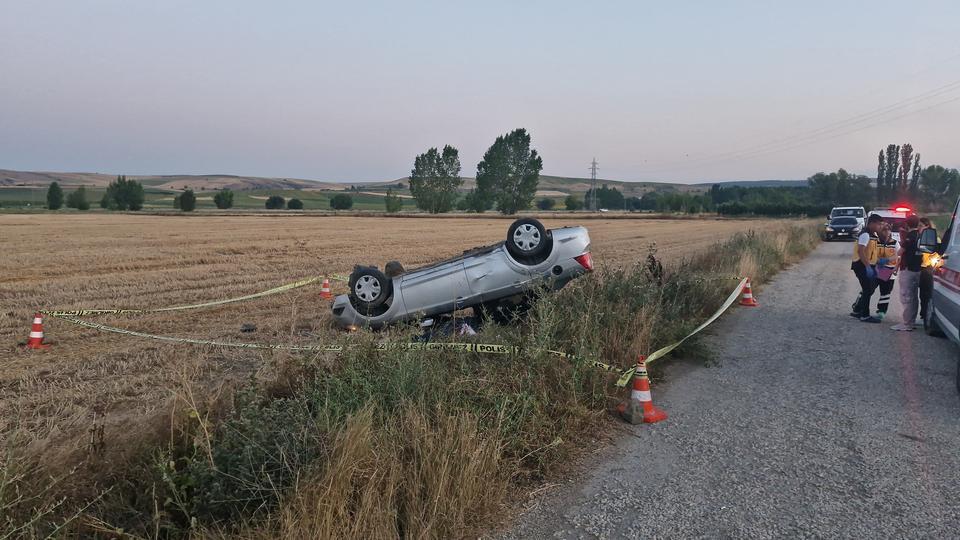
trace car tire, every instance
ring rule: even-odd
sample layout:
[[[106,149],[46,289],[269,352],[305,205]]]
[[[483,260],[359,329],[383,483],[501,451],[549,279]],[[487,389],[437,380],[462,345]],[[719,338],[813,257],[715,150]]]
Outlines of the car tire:
[[[925,333],[930,336],[942,338],[946,336],[934,317],[933,302],[931,298],[929,305],[927,307],[927,312],[923,321],[923,325]]]
[[[508,229],[506,241],[506,249],[513,259],[522,264],[531,266],[542,263],[549,255],[552,249],[552,234],[538,220],[531,218],[523,218],[514,221]]]
[[[392,294],[392,280],[375,267],[368,267],[356,266],[350,276],[349,283],[350,292],[349,297],[352,305],[359,312],[366,315],[379,314],[383,311],[384,305]]]

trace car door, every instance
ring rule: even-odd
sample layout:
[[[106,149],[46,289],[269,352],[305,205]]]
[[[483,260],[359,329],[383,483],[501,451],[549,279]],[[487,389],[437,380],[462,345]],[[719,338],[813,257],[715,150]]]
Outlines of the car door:
[[[474,297],[484,302],[503,298],[526,290],[528,283],[536,276],[529,268],[512,261],[506,252],[504,246],[490,252],[468,258],[464,261],[467,280]]]
[[[960,289],[960,229],[957,222],[957,214],[955,209],[953,222],[948,232],[950,238],[944,237],[943,264],[935,273],[934,280],[933,305],[939,321],[943,323],[941,327],[948,336],[954,341],[960,343]]]
[[[402,276],[400,284],[401,292],[406,309],[410,313],[420,313],[431,315],[452,311],[460,307],[471,295],[464,269],[463,260],[457,260],[420,270],[411,272]]]

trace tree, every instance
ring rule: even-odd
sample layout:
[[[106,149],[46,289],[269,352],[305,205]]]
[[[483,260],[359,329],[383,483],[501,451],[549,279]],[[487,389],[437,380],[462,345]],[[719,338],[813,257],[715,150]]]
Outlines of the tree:
[[[234,196],[233,192],[229,189],[224,189],[219,191],[214,195],[213,200],[215,204],[218,209],[230,209],[233,205],[233,200]]]
[[[565,206],[567,210],[572,211],[581,210],[583,207],[583,202],[574,195],[570,194],[565,199]]]
[[[905,143],[900,148],[900,165],[898,170],[897,183],[897,194],[902,197],[907,193],[909,186],[908,180],[913,159],[913,151],[911,143]]]
[[[537,201],[537,208],[544,211],[548,211],[553,209],[556,203],[555,199],[549,198],[544,198]]]
[[[426,152],[416,157],[414,165],[410,175],[410,190],[416,202],[418,208],[433,213],[449,212],[454,206],[457,196],[457,190],[464,183],[460,176],[461,166],[457,149],[449,145],[445,145],[441,154],[436,148],[431,148]]]
[[[475,188],[468,192],[458,204],[458,208],[460,208],[462,202],[462,208],[467,211],[481,213],[493,208],[493,203],[492,194],[481,193],[478,189]]]
[[[401,198],[395,194],[392,189],[388,189],[384,199],[386,212],[390,213],[394,213],[398,212],[402,209],[403,203]]]
[[[63,191],[58,182],[54,181],[50,185],[46,194],[47,208],[51,210],[58,210],[63,206],[64,198]]]
[[[339,210],[344,210],[352,208],[353,204],[353,200],[350,195],[341,193],[334,196],[330,201],[330,205],[332,209]]]
[[[914,155],[911,179],[909,189],[912,198],[916,199],[919,194],[919,181],[921,173],[920,154],[918,153]]]
[[[837,205],[862,205],[870,200],[871,190],[868,177],[861,175],[852,175],[842,168],[836,172],[827,174],[822,172],[816,174],[808,178],[808,184],[813,202]]]
[[[519,210],[528,208],[533,200],[542,168],[542,160],[537,151],[530,148],[531,136],[522,128],[506,134],[499,136],[485,154],[477,167],[475,196],[477,208],[489,201],[496,201],[497,209],[504,214],[514,214]]]
[[[186,212],[193,211],[196,207],[196,196],[192,189],[187,189],[175,197],[174,202],[174,207]]]
[[[886,160],[885,171],[884,188],[880,194],[881,199],[886,201],[893,198],[896,188],[896,177],[898,170],[899,154],[900,150],[898,145],[890,144],[886,150]]]
[[[597,189],[596,200],[599,208],[616,209],[624,209],[624,198],[621,192],[615,188],[610,188],[605,184]],[[593,189],[589,189],[585,196],[585,200],[592,201],[594,197]]]
[[[660,194],[654,190],[646,193],[641,197],[639,209],[642,210],[655,211],[659,209],[659,204]],[[713,188],[717,188],[719,194],[719,185],[714,184]],[[711,196],[713,196],[713,190],[712,188]]]
[[[884,153],[883,149],[881,149],[878,156],[878,167],[877,172],[876,187],[878,195],[882,194],[884,189],[885,171],[885,160]]]
[[[273,195],[268,198],[265,202],[265,209],[283,209],[286,202],[284,197],[277,195]]]
[[[79,188],[68,195],[66,199],[66,204],[68,208],[74,208],[83,211],[90,210],[90,204],[86,197],[86,190],[84,186],[80,186]]]
[[[921,192],[924,198],[928,201],[939,206],[943,206],[943,202],[951,206],[960,194],[960,173],[955,169],[946,169],[939,165],[931,165],[921,171],[919,183]]]
[[[137,211],[142,209],[144,201],[144,190],[142,184],[134,180],[127,180],[126,175],[121,175],[114,181],[109,184],[106,192],[101,202],[101,207],[113,210],[130,210]]]
[[[304,206],[303,202],[299,199],[295,198],[291,198],[287,203],[287,209],[292,210],[303,210]]]

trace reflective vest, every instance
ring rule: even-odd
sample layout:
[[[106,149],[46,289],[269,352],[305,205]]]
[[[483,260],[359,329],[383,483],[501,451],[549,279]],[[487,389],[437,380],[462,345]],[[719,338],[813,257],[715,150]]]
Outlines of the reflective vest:
[[[870,265],[875,265],[878,259],[878,239],[876,235],[871,234],[868,244],[866,245],[867,253],[867,257]],[[860,261],[858,248],[860,247],[859,240],[854,244],[852,261]]]
[[[875,264],[876,260],[883,258],[889,259],[889,261],[885,266],[896,268],[895,260],[897,256],[896,242],[891,238],[886,244],[878,239],[876,246],[876,257],[871,258],[871,262]]]

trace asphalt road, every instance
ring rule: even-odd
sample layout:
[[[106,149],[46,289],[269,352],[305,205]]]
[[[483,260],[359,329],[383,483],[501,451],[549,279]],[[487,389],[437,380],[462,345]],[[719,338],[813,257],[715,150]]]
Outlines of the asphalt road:
[[[948,340],[927,337],[921,330],[909,333],[891,331],[890,325],[900,322],[900,304],[895,299],[884,325],[861,323],[847,315],[858,288],[849,266],[850,243],[824,244],[803,262],[785,271],[756,294],[761,308],[736,308],[713,326],[707,339],[716,352],[716,366],[674,360],[665,370],[665,380],[653,387],[654,403],[669,413],[669,420],[654,425],[628,426],[614,445],[593,455],[589,466],[575,478],[545,490],[505,536],[512,538],[809,537],[844,538],[960,538],[960,402],[955,385],[958,351]]]

